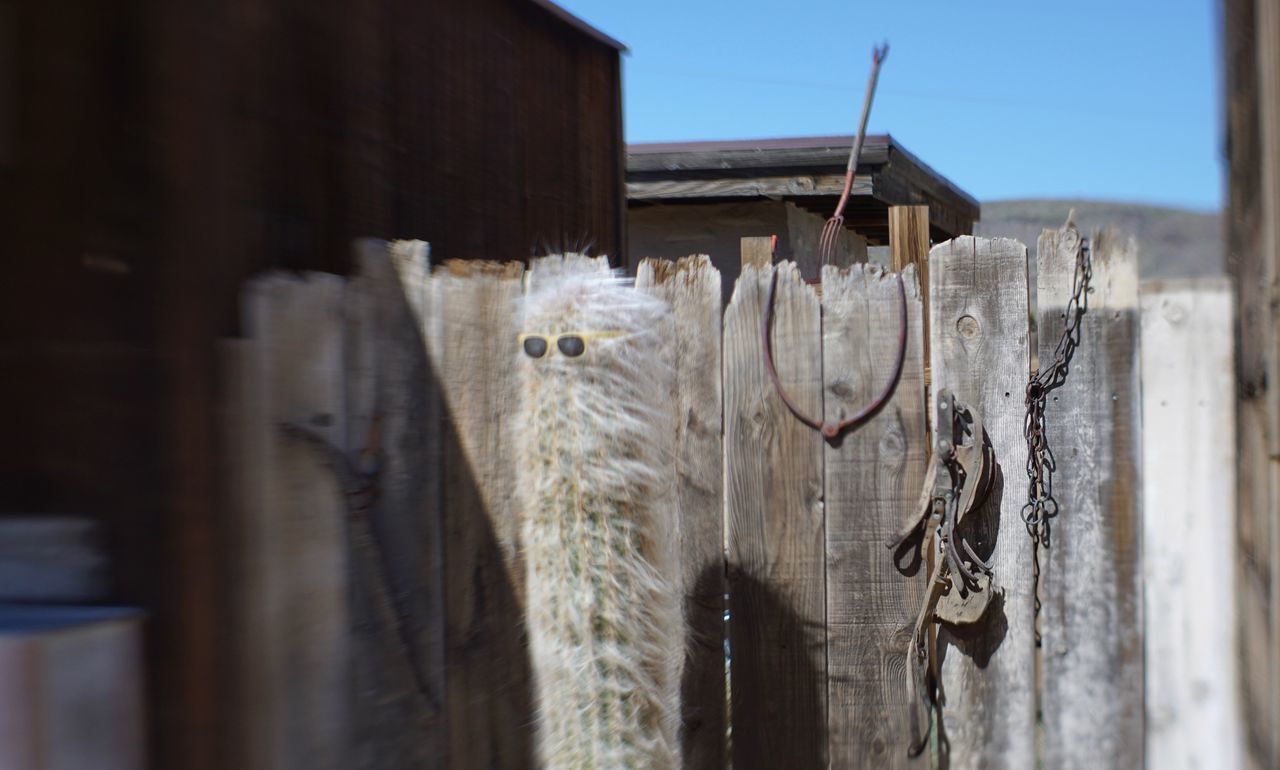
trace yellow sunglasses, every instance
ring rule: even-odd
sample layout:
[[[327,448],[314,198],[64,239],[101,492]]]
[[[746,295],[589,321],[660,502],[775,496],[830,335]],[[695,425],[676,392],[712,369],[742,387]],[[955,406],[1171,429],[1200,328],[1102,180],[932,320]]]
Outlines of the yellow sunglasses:
[[[556,335],[548,335],[532,333],[523,333],[518,335],[518,342],[529,357],[537,359],[545,357],[553,345],[566,357],[575,358],[584,354],[588,340],[609,339],[625,336],[626,332],[619,330],[602,331],[572,332]]]

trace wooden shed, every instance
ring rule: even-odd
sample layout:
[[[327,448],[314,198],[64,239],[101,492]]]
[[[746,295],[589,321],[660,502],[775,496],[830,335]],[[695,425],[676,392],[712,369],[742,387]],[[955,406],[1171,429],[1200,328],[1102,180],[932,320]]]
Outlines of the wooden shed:
[[[544,0],[368,0],[339,4],[276,0],[229,3],[0,3],[0,212],[6,255],[0,313],[0,400],[8,411],[0,456],[0,513],[71,514],[98,522],[108,562],[97,599],[146,609],[151,766],[192,770],[233,766],[224,755],[226,722],[225,549],[234,538],[219,482],[215,340],[239,333],[238,296],[246,277],[267,269],[349,271],[354,237],[429,239],[434,258],[522,259],[541,247],[590,240],[599,252],[621,253],[624,216],[619,44]]]
[[[628,257],[633,267],[646,256],[672,258],[692,253],[707,253],[725,277],[724,286],[730,288],[736,275],[739,237],[779,235],[778,258],[797,260],[808,277],[816,275],[818,239],[826,219],[833,213],[843,186],[852,136],[828,136],[761,140],[634,144],[627,147]],[[889,244],[889,208],[893,206],[928,206],[930,236],[936,242],[972,232],[981,210],[976,200],[906,150],[889,135],[868,135],[860,153],[845,221],[847,233],[839,247],[853,259],[864,258],[866,247]]]

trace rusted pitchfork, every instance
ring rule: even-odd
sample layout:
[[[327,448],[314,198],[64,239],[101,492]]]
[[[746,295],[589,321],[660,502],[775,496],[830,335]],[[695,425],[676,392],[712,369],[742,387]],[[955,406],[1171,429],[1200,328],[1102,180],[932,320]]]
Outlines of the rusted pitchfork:
[[[821,234],[819,246],[820,261],[819,272],[821,267],[831,263],[834,250],[844,223],[843,213],[850,195],[858,160],[865,138],[865,134],[880,68],[888,53],[889,48],[887,43],[881,46],[873,48],[872,57],[873,65],[870,74],[859,125],[851,150],[847,165],[843,190],[834,214],[826,223]]]

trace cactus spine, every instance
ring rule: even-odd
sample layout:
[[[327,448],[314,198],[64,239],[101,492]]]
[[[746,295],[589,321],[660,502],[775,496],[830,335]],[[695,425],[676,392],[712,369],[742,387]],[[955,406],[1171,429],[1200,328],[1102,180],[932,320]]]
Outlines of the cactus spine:
[[[579,271],[539,277],[525,303],[523,330],[547,336],[547,353],[538,359],[521,353],[522,399],[518,429],[518,488],[524,499],[521,531],[527,571],[527,618],[538,703],[538,754],[542,766],[551,770],[679,767],[679,689],[684,650],[682,604],[679,593],[673,459],[674,416],[671,397],[675,387],[667,306],[605,273]],[[556,348],[556,334],[583,333],[586,351],[574,358]]]

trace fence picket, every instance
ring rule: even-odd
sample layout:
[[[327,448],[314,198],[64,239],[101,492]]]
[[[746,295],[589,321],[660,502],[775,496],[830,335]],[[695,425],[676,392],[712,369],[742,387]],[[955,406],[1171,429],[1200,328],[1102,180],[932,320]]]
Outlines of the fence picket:
[[[929,754],[908,758],[909,733],[906,654],[928,574],[919,564],[901,574],[886,544],[917,504],[928,458],[922,348],[922,305],[913,266],[902,275],[907,289],[907,349],[902,375],[890,403],[875,418],[834,445],[825,444],[826,596],[830,768],[927,768]],[[823,275],[823,371],[826,420],[839,420],[852,414],[877,397],[893,368],[899,336],[899,297],[894,276],[873,265],[856,265],[845,271],[827,267]]]
[[[983,419],[1001,470],[985,507],[973,514],[981,523],[978,551],[995,554],[995,583],[1003,589],[1002,599],[994,601],[980,625],[960,630],[943,626],[936,635],[944,705],[939,744],[949,751],[949,767],[1022,770],[1035,766],[1035,687],[1031,545],[1020,515],[1025,492],[1024,471],[1027,453],[1023,433],[1023,393],[1029,376],[1027,266],[1026,247],[1014,240],[962,237],[935,246],[930,252],[930,299],[932,375],[934,394],[947,387],[960,400],[977,409]]]
[[[351,453],[371,449],[378,451],[378,490],[371,509],[350,521],[352,642],[355,703],[352,715],[353,767],[425,768],[434,766],[445,751],[444,614],[443,549],[440,512],[439,385],[427,359],[423,322],[428,281],[425,244],[367,239],[356,243],[358,274],[351,279],[347,293],[347,444]]]
[[[1215,767],[1233,770],[1244,766],[1236,603],[1232,601],[1232,588],[1239,563],[1236,538],[1235,441],[1232,336],[1233,312],[1230,286],[1224,279],[1144,283],[1141,292],[1144,506],[1142,557],[1145,582],[1146,724],[1146,756],[1148,767],[1171,768]],[[1245,669],[1245,678],[1257,674]]]
[[[822,414],[819,301],[792,262],[768,269],[745,263],[724,318],[725,493],[730,609],[732,764],[734,768],[825,767],[826,726],[825,544],[822,502],[822,440],[820,434],[794,419],[781,401],[765,372],[761,342],[762,313],[773,270],[779,271],[772,340],[780,378],[790,394],[809,414]]]
[[[1046,770],[1092,767],[1143,767],[1143,694],[1142,601],[1139,550],[1141,541],[1140,406],[1136,248],[1104,233],[1092,242],[1092,281],[1080,327],[1079,346],[1065,382],[1050,395],[1045,411],[1048,443],[1057,461],[1052,487],[1060,515],[1050,520],[1050,548],[1041,550],[1042,706]],[[1079,233],[1071,222],[1059,230],[1045,230],[1037,245],[1039,358],[1042,371],[1053,362],[1072,288]],[[1010,491],[1025,495],[1025,482],[1020,478]]]
[[[446,417],[442,434],[446,604],[446,658],[450,768],[527,768],[534,765],[532,680],[523,619],[523,572],[516,543],[518,528],[509,422],[518,397],[515,366],[517,326],[515,309],[522,290],[523,266],[517,263],[447,262],[432,275],[434,307],[441,313],[438,330],[428,334],[443,394]]]
[[[221,351],[228,376],[228,443],[235,523],[231,545],[231,645],[236,663],[232,674],[235,721],[231,753],[236,765],[254,770],[281,767],[348,768],[348,705],[349,647],[346,515],[342,486],[323,453],[309,441],[285,435],[282,423],[304,427],[338,448],[344,446],[343,327],[344,282],[336,276],[310,273],[300,277],[269,274],[248,282],[242,297],[246,339],[225,342]]]
[[[677,387],[675,398],[677,420],[677,509],[681,532],[681,567],[689,643],[682,683],[682,734],[684,767],[691,768],[724,768],[726,719],[724,661],[724,537],[721,359],[721,276],[705,255],[672,261],[646,259],[640,263],[635,286],[670,303],[675,321],[672,347],[676,355]]]

